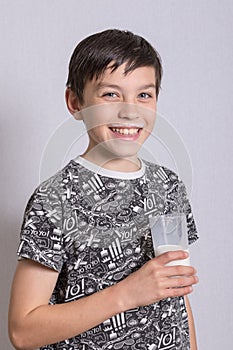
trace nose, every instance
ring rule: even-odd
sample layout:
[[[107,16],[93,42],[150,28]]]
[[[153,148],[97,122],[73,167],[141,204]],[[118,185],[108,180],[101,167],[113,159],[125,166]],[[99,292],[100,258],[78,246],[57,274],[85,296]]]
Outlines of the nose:
[[[125,102],[121,103],[118,113],[118,117],[122,119],[124,119],[131,120],[140,118],[142,115],[141,111],[140,110],[139,106],[138,106],[134,104],[128,103],[123,103]]]

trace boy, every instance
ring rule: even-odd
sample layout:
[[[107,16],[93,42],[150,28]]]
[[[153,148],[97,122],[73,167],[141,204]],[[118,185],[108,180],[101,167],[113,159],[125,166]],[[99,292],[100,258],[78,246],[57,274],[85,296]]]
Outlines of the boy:
[[[149,225],[149,216],[183,211],[187,216],[188,236],[190,244],[197,239],[195,224],[183,184],[174,173],[167,169],[138,158],[138,152],[154,127],[157,98],[160,87],[162,69],[159,55],[145,39],[126,31],[108,30],[88,37],[78,44],[70,60],[66,97],[68,109],[75,118],[83,120],[87,128],[89,143],[86,151],[37,188],[28,203],[25,213],[18,253],[20,259],[13,282],[9,316],[9,331],[11,340],[16,349],[81,349],[189,349],[196,350],[195,332],[192,315],[187,296],[192,290],[192,285],[198,282],[195,269],[189,266],[166,266],[170,261],[187,258],[185,251],[169,252],[154,258]]]

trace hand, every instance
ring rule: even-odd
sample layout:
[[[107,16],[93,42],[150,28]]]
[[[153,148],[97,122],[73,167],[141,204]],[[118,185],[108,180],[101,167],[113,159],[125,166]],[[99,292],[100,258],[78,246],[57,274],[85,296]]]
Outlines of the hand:
[[[196,270],[190,266],[164,266],[168,263],[174,260],[179,260],[187,258],[188,253],[181,251],[174,251],[170,252],[167,252],[149,261],[138,270],[130,275],[124,280],[119,283],[119,288],[121,284],[124,300],[127,304],[126,309],[148,305],[169,297],[177,297],[186,295],[192,292],[192,285],[197,283],[199,279],[195,276]]]

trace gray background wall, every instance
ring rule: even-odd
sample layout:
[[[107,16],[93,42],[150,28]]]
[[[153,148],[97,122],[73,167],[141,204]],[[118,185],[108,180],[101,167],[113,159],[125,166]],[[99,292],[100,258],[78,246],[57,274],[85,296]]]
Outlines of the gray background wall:
[[[233,312],[232,303],[232,268],[233,264],[232,251],[233,246],[232,229],[232,187],[233,173],[232,156],[233,100],[232,96],[233,66],[233,32],[232,28],[233,2],[229,0],[218,1],[214,0],[176,0],[112,1],[100,0],[88,1],[82,0],[38,1],[24,0],[18,1],[0,0],[0,32],[1,54],[0,63],[1,175],[0,288],[0,337],[1,349],[6,350],[12,349],[7,336],[7,310],[10,286],[16,262],[15,255],[24,208],[29,196],[38,183],[41,157],[46,143],[58,125],[68,118],[64,100],[64,89],[67,73],[67,67],[71,52],[78,41],[89,34],[111,27],[131,30],[146,37],[158,50],[162,56],[164,69],[163,88],[159,101],[159,111],[169,121],[182,137],[190,156],[193,170],[193,179],[191,199],[201,239],[192,248],[192,260],[198,271],[200,282],[190,298],[196,321],[199,349],[230,349],[232,342]]]

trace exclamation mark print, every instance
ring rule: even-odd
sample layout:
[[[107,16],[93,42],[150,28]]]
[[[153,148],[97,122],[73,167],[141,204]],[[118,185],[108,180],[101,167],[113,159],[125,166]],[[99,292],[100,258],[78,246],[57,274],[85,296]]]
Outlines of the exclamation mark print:
[[[117,326],[115,316],[112,317],[113,326],[114,330],[117,330]]]
[[[123,328],[127,327],[126,326],[125,315],[123,311],[121,314],[121,323]]]
[[[95,177],[101,188],[100,190],[104,190],[105,189],[104,185],[101,180],[99,176],[96,174],[94,174]]]
[[[115,242],[113,242],[112,245],[114,252],[115,258],[114,256],[113,260],[116,260],[118,255],[117,247],[116,246]]]
[[[121,329],[126,327],[125,317],[124,312],[123,313],[117,314],[118,315],[112,317],[112,321],[114,330],[121,330]]]
[[[126,327],[125,316],[123,311],[122,313],[117,315],[117,322],[120,330],[121,329]]]
[[[97,181],[96,181],[94,177],[92,177],[92,180],[94,184],[96,187],[97,192],[101,191],[101,188]]]
[[[169,179],[167,175],[163,169],[162,168],[159,168],[158,172],[157,170],[157,174],[160,178],[160,179],[164,181],[165,183],[169,181]]]
[[[115,259],[115,257],[112,246],[110,244],[109,248],[110,254],[112,258],[113,262]]]
[[[117,314],[116,316],[118,329],[122,329],[121,324],[120,314]]]
[[[118,249],[119,255],[119,257],[123,257],[122,249],[120,243],[119,239],[117,237],[116,242],[116,244]]]
[[[84,277],[81,281],[81,287],[82,295],[84,295],[84,287],[85,289],[84,281]]]
[[[91,180],[88,181],[89,185],[91,186],[94,191],[98,191],[98,187],[97,189],[96,187],[92,182],[92,177]],[[94,182],[94,181],[93,180],[93,182]]]
[[[70,187],[69,189],[67,186],[66,191],[67,200],[68,199],[70,199],[71,195]]]

